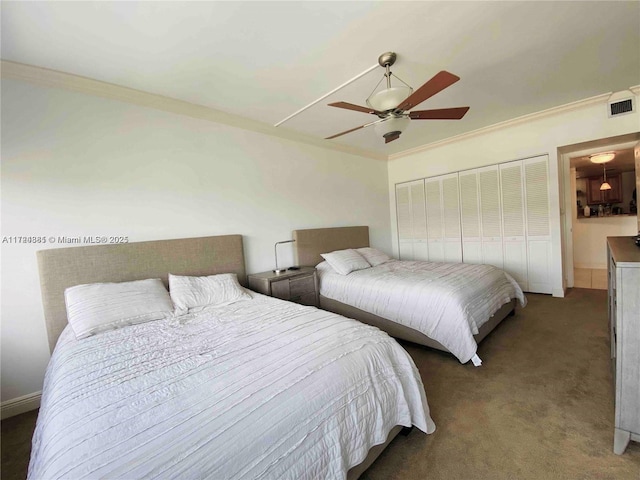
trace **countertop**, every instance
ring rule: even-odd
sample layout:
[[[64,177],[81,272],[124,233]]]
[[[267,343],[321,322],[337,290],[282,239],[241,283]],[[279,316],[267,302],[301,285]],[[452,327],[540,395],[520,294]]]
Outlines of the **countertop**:
[[[592,215],[588,217],[583,215],[584,214],[578,214],[577,217],[578,220],[591,220],[601,218],[621,218],[633,216],[633,217],[637,217],[637,213],[623,213],[621,214],[620,214],[604,216],[599,217],[598,215]]]
[[[607,241],[612,255],[617,266],[625,266],[625,264],[629,264],[628,266],[640,267],[640,247],[636,245],[634,239],[635,237],[624,236],[622,237],[607,237]]]

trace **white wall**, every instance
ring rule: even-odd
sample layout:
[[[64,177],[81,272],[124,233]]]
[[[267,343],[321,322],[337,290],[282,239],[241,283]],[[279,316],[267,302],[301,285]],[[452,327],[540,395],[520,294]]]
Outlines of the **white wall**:
[[[563,297],[561,222],[564,212],[561,218],[558,158],[557,149],[562,146],[639,131],[640,124],[638,112],[608,119],[605,100],[598,103],[561,111],[552,115],[540,116],[480,134],[467,137],[409,155],[391,160],[389,164],[389,191],[391,211],[392,240],[394,252],[398,252],[395,200],[395,184],[401,182],[545,154],[549,155],[549,164],[552,238],[553,274],[553,295]]]
[[[575,219],[573,225],[573,250],[574,268],[599,269],[607,269],[606,237],[611,236],[632,236],[637,233],[637,220],[636,215],[619,215],[621,216],[599,217],[591,217],[587,219]]]
[[[325,226],[370,225],[371,243],[391,254],[387,162],[333,151],[193,118],[68,91],[35,86],[19,81],[2,79],[2,236],[45,236],[124,235],[132,241],[237,233],[244,235],[247,272],[257,272],[273,268],[273,243],[290,238],[292,229]],[[49,353],[39,288],[35,252],[42,246],[2,243],[1,250],[2,401],[40,391]],[[282,265],[292,265],[292,250],[284,246],[279,250]]]

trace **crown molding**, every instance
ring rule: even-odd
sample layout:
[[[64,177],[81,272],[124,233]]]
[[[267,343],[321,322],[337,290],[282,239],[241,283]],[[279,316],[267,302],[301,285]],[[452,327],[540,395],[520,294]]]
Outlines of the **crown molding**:
[[[613,93],[610,92],[585,99],[554,107],[530,114],[525,115],[484,127],[458,135],[393,154],[389,155],[389,160],[393,160],[461,141],[481,135],[515,126],[532,121],[566,112],[579,109],[596,104],[605,103]],[[640,90],[640,86],[629,88],[636,96]]]
[[[2,78],[19,80],[46,87],[66,89],[75,92],[82,93],[205,120],[321,148],[378,160],[390,161],[485,134],[542,118],[604,102],[611,96],[612,92],[607,93],[522,116],[441,140],[389,155],[378,153],[365,149],[327,141],[316,137],[281,127],[275,127],[269,124],[201,105],[171,98],[63,72],[10,61],[2,60],[0,70]],[[635,95],[640,95],[640,84],[628,88]]]
[[[300,133],[282,127],[278,127],[212,108],[138,90],[67,73],[58,71],[10,61],[2,60],[1,65],[1,78],[18,80],[46,87],[59,88],[155,109],[205,120],[304,144],[378,160],[388,160],[388,156],[364,149],[326,141],[313,136]]]

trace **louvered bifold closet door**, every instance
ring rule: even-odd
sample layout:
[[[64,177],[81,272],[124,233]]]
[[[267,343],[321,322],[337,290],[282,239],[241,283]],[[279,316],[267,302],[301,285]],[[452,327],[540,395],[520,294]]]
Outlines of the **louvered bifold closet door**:
[[[478,180],[480,195],[480,208],[482,247],[482,253],[483,263],[493,265],[499,268],[503,268],[502,217],[501,209],[499,175],[498,172],[498,165],[478,169]]]
[[[441,176],[442,194],[442,203],[444,238],[444,261],[457,263],[462,262],[461,225],[460,210],[459,183],[457,173]]]
[[[444,262],[444,225],[442,201],[442,194],[441,181],[439,177],[425,179],[426,205],[429,254],[429,261],[440,262]]]
[[[478,264],[482,263],[482,248],[480,224],[478,180],[478,174],[476,170],[459,172],[460,205],[462,237],[462,257],[464,263]]]
[[[427,242],[427,215],[425,209],[425,189],[424,180],[419,180],[410,184],[411,194],[411,205],[413,232],[413,260],[429,260],[429,250]]]
[[[536,293],[552,293],[551,274],[551,242],[550,219],[549,188],[548,155],[523,160],[525,173],[524,177],[526,229],[528,265],[528,291]]]
[[[525,232],[525,223],[523,177],[523,161],[516,161],[499,165],[501,190],[504,266],[504,270],[513,276],[523,290],[528,290],[527,277],[527,248]]]
[[[411,206],[410,185],[406,184],[396,184],[396,207],[398,234],[399,250],[399,256],[401,260],[413,260],[413,240],[412,227]]]
[[[425,203],[424,184],[424,180],[409,182],[396,185],[396,202],[399,249],[399,256],[401,260],[412,260],[416,259],[427,260],[428,256]]]

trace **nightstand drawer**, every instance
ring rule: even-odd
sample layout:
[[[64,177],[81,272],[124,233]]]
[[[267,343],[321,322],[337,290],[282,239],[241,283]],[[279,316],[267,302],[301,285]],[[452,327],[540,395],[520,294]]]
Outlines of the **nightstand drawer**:
[[[295,302],[303,305],[312,306],[317,306],[317,297],[315,291],[312,292],[308,293],[296,298],[291,297],[293,298],[291,300]]]
[[[315,293],[315,282],[314,275],[310,275],[302,278],[291,279],[289,282],[289,289],[291,298],[298,297],[308,293]]]
[[[274,297],[286,300],[289,300],[291,296],[290,291],[290,282],[287,278],[282,280],[276,281],[271,283],[271,293]]]

